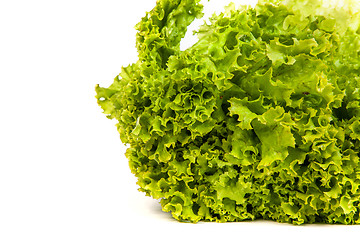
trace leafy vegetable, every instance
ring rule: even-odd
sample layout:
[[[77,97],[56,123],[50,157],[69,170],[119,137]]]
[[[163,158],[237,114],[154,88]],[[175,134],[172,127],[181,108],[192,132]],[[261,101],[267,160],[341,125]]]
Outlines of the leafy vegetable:
[[[196,222],[201,220],[222,222],[255,219],[267,219],[298,224],[318,222],[352,224],[360,223],[360,73],[360,15],[355,1],[347,1],[341,6],[339,2],[316,0],[262,0],[253,8],[245,6],[235,9],[234,4],[229,5],[223,13],[214,16],[197,31],[198,42],[186,50],[180,51],[180,41],[185,35],[187,27],[194,19],[202,17],[202,7],[197,0],[158,0],[155,8],[146,15],[136,27],[139,58],[137,62],[124,68],[111,86],[107,88],[96,86],[98,102],[107,116],[118,120],[117,128],[123,143],[130,144],[126,154],[132,172],[136,175],[140,189],[153,198],[160,199],[163,210],[168,211],[178,220]]]

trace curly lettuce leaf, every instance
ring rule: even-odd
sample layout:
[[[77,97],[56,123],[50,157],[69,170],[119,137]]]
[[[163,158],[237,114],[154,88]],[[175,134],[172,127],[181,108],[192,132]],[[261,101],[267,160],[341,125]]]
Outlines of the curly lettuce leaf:
[[[355,0],[342,2],[319,0],[262,0],[254,7],[244,6],[236,9],[234,4],[228,6],[222,14],[214,15],[195,32],[199,41],[184,51],[180,50],[180,43],[186,32],[188,25],[196,18],[202,17],[202,7],[199,0],[158,0],[156,6],[136,25],[137,37],[138,61],[124,68],[108,88],[96,86],[97,100],[107,117],[118,121],[116,126],[122,141],[129,146],[126,153],[131,171],[138,179],[139,190],[154,198],[159,199],[163,209],[182,222],[215,221],[220,222],[265,219],[296,224],[321,222],[326,223],[360,224],[360,201],[360,75],[360,8]]]

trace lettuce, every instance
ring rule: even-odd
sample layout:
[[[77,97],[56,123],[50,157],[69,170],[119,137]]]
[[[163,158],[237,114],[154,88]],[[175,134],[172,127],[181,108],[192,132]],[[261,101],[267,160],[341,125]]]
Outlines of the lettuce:
[[[173,217],[181,221],[215,221],[219,222],[266,219],[297,224],[321,222],[326,223],[359,224],[360,207],[360,19],[359,8],[354,1],[339,2],[320,0],[261,0],[254,8],[243,6],[237,9],[231,4],[220,15],[214,15],[197,30],[198,41],[186,50],[180,51],[180,43],[192,21],[203,16],[200,0],[158,0],[156,6],[136,25],[138,62],[125,67],[108,88],[96,86],[98,103],[108,118],[118,120],[117,126],[122,142],[129,145],[126,153],[132,173],[136,175],[140,189],[147,195],[160,200],[163,210],[172,213]]]

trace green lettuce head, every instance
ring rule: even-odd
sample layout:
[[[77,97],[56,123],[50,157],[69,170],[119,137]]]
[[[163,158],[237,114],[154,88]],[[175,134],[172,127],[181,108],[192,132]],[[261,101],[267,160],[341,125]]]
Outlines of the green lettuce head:
[[[197,30],[198,41],[191,47],[181,52],[179,43],[185,35],[188,25],[196,18],[202,18],[202,7],[197,0],[158,0],[156,6],[136,25],[138,62],[123,68],[109,88],[96,86],[98,103],[108,118],[115,118],[122,142],[129,145],[126,153],[132,173],[137,177],[140,190],[160,201],[163,210],[171,213],[177,220],[194,222],[203,221],[215,221],[219,222],[266,219],[297,224],[321,222],[351,224],[360,223],[360,55],[360,15],[354,1],[348,1],[344,4],[322,0],[308,0],[260,1],[254,8],[242,7],[235,9],[234,4],[229,5],[223,13],[214,16]]]

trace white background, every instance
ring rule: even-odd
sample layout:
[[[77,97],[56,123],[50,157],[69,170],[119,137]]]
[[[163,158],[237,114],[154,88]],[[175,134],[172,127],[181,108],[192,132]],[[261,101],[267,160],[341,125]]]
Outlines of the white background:
[[[121,143],[114,122],[106,118],[96,103],[94,87],[98,83],[102,86],[109,86],[122,67],[136,61],[135,36],[134,26],[155,4],[156,0],[96,0],[61,0],[9,0],[0,2],[0,90],[0,236],[0,240],[21,239],[51,240],[56,239],[99,239],[103,240],[122,239],[236,239],[247,238],[294,239],[315,238],[330,239],[340,237],[358,239],[360,235],[360,226],[322,225],[295,226],[265,221],[234,223],[200,223],[196,224],[180,223],[172,219],[170,214],[162,212],[158,202],[137,191],[136,178],[130,173],[127,160],[124,156],[125,148]],[[226,1],[212,0],[211,4],[207,3],[209,13],[222,8]]]

